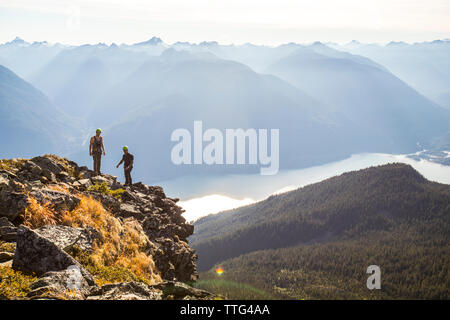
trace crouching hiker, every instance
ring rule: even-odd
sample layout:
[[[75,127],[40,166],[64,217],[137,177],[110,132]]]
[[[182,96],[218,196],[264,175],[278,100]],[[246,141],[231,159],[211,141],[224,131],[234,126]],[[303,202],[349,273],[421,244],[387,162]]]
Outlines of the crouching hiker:
[[[130,186],[132,185],[131,170],[133,169],[134,157],[131,153],[128,152],[128,147],[124,145],[123,150],[123,156],[121,160],[117,165],[116,168],[118,168],[123,162],[124,164],[124,172],[126,181],[125,184]]]

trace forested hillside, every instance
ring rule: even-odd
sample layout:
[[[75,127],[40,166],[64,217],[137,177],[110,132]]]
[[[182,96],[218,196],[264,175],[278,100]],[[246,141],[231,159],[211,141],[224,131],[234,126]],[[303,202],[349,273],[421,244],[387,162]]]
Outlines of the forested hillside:
[[[358,297],[354,284],[365,290],[365,283],[356,280],[366,277],[365,270],[370,264],[385,265],[391,272],[392,289],[387,296],[422,297],[442,297],[448,284],[448,240],[450,201],[450,186],[428,181],[410,166],[403,164],[389,164],[348,173],[280,195],[274,196],[255,204],[204,218],[195,223],[195,234],[191,238],[192,246],[197,250],[199,257],[198,268],[204,271],[225,260],[234,258],[223,263],[224,268],[234,270],[226,274],[236,280],[256,284],[266,289],[273,286],[286,276],[291,280],[285,280],[295,287],[288,295],[294,297],[311,294],[315,297],[324,297],[330,293],[320,293],[315,289],[309,292],[300,284],[310,278],[307,287],[322,286],[331,281],[350,281],[344,286],[348,292],[342,297]],[[419,291],[430,280],[436,287],[431,292]],[[408,291],[409,286],[413,286],[415,291]]]
[[[448,299],[449,275],[450,186],[428,181],[410,166],[403,164],[390,164],[347,173],[280,195],[274,196],[255,204],[203,218],[195,223],[195,233],[190,239],[199,256],[198,267],[202,272],[220,264],[225,271],[219,283],[213,271],[200,273],[199,287],[225,292],[230,283],[240,283],[253,288],[250,294],[248,289],[234,289],[227,291],[231,298],[254,298],[254,290],[260,296],[294,299],[347,298],[353,299],[370,298],[405,298]],[[366,268],[374,263],[382,269],[382,290],[369,291],[366,287]]]

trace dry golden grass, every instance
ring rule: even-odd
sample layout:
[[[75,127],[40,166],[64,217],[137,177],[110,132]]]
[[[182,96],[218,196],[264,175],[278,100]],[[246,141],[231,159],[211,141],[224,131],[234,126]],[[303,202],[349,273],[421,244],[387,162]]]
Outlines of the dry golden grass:
[[[56,211],[52,208],[51,204],[43,204],[38,202],[34,197],[28,196],[29,201],[29,205],[25,210],[23,217],[24,222],[22,223],[26,226],[33,229],[41,227],[45,225],[53,225],[57,224],[58,220]]]
[[[127,219],[122,223],[103,207],[100,202],[92,198],[81,195],[81,203],[72,211],[63,212],[61,219],[61,224],[77,227],[92,227],[99,231],[101,236],[101,241],[95,244],[93,252],[89,258],[90,263],[98,268],[102,267],[122,267],[129,270],[137,276],[146,279],[150,283],[160,282],[161,278],[158,273],[151,255],[147,254],[147,239],[136,219]]]

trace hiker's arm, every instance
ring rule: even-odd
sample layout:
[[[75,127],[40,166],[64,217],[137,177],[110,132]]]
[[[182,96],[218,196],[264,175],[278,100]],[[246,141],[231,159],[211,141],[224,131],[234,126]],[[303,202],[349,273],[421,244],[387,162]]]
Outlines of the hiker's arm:
[[[89,150],[89,154],[92,155],[92,148],[93,142],[93,138],[90,139]]]
[[[103,142],[103,137],[101,141],[102,145],[103,155],[106,155],[105,148]]]
[[[116,168],[117,168],[123,163],[123,159],[121,159],[121,161],[117,164]]]

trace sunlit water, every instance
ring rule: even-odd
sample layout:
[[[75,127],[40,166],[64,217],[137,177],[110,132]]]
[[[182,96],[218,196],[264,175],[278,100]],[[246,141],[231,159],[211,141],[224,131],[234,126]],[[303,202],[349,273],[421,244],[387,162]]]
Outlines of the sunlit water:
[[[245,175],[228,175],[203,177],[199,176],[190,176],[157,183],[163,187],[169,196],[178,197],[182,199],[178,204],[186,210],[184,217],[190,222],[206,215],[250,204],[266,198],[272,194],[285,192],[341,174],[345,172],[357,170],[373,166],[396,162],[408,163],[429,180],[447,184],[450,184],[450,167],[424,160],[418,161],[411,159],[404,155],[380,154],[367,153],[354,155],[347,159],[318,166],[295,170],[284,170],[273,176],[262,176],[257,174]]]

